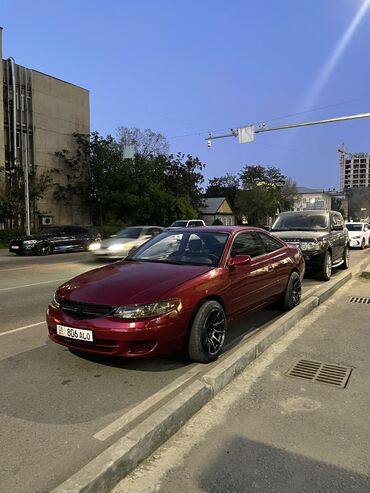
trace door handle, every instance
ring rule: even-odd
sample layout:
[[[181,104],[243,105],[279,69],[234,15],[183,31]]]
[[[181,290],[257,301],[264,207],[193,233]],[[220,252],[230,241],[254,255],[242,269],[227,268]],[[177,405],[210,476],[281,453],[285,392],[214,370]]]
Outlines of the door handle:
[[[273,270],[273,266],[272,265],[268,265],[268,271],[272,271]]]

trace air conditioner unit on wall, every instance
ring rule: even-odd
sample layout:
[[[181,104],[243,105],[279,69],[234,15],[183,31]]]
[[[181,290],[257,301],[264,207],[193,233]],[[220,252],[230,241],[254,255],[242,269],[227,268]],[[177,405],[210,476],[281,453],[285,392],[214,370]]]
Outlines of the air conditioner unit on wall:
[[[41,216],[40,219],[41,225],[44,226],[51,226],[53,223],[53,216]]]

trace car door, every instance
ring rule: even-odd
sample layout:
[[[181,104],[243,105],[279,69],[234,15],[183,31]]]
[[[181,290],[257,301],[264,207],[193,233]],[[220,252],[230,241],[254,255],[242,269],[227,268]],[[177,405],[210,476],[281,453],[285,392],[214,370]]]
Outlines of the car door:
[[[274,238],[270,235],[258,232],[258,233],[262,240],[271,265],[269,272],[269,283],[267,287],[268,292],[267,295],[272,297],[282,293],[286,288],[291,271],[293,262],[285,245],[276,238]]]
[[[331,231],[332,247],[333,263],[339,262],[343,257],[344,247],[346,243],[346,235],[344,229],[344,221],[341,214],[335,212],[331,214]]]
[[[251,231],[239,233],[234,239],[230,251],[230,258],[239,255],[248,255],[252,258],[250,264],[229,267],[229,278],[231,290],[232,300],[231,304],[233,313],[242,312],[262,304],[265,300],[267,287],[271,281],[270,270],[271,272],[269,257],[266,253],[263,243],[257,232]]]

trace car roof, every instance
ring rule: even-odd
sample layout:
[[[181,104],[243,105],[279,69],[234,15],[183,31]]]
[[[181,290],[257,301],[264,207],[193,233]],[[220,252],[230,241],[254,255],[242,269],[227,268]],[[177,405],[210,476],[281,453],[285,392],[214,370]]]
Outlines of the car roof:
[[[305,214],[309,215],[316,214],[327,214],[330,212],[335,212],[339,214],[340,213],[336,211],[322,210],[324,209],[320,210],[314,210],[294,211],[285,211],[280,213],[279,215],[300,215]]]
[[[177,228],[172,230],[177,234],[181,232],[210,232],[214,233],[218,232],[227,233],[233,233],[241,231],[253,231],[268,232],[261,228],[254,227],[248,226],[201,226],[203,227],[183,228]],[[167,230],[171,231],[171,227]]]

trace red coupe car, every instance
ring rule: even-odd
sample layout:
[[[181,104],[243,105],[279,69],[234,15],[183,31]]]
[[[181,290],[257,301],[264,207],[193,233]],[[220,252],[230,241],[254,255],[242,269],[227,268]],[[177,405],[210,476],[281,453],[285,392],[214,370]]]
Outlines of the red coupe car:
[[[205,363],[215,360],[222,350],[229,320],[247,312],[279,300],[283,308],[289,310],[300,303],[301,285],[305,267],[301,251],[297,246],[290,245],[258,228],[221,226],[168,230],[150,240],[123,261],[79,275],[58,288],[47,311],[47,321],[50,337],[53,341],[79,351],[126,357],[139,357],[163,354],[183,349],[193,361]]]

